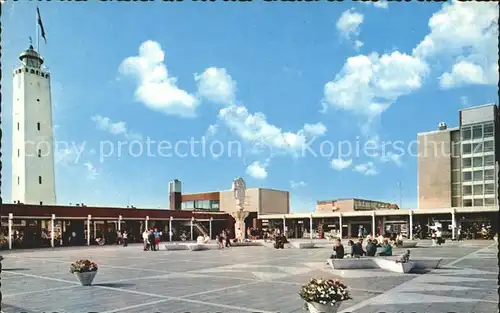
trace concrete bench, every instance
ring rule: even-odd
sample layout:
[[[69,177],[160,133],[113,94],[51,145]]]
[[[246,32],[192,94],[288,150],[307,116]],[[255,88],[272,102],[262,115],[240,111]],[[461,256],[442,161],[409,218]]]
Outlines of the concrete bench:
[[[419,241],[413,240],[404,240],[402,244],[403,245],[398,246],[398,248],[415,248],[417,246],[418,242]]]
[[[189,244],[188,247],[190,251],[198,251],[213,250],[218,249],[218,245],[216,244]]]
[[[420,258],[412,259],[410,256],[410,261],[406,263],[395,263],[400,257],[392,256],[390,257],[366,257],[356,258],[334,259],[328,259],[327,261],[332,268],[336,270],[343,269],[374,269],[379,268],[400,273],[407,273],[412,270],[435,269],[439,268],[439,265],[442,261],[442,259],[436,258]]]
[[[231,246],[235,247],[239,247],[256,246],[262,246],[262,243],[258,242],[235,242],[230,244],[232,245]]]
[[[414,268],[415,269],[435,269],[439,268],[439,266],[443,259],[431,258],[423,258],[411,259],[411,257],[410,256],[411,261],[415,263]]]
[[[411,261],[406,263],[399,263],[394,260],[382,258],[372,258],[373,262],[375,263],[378,268],[392,272],[401,273],[406,274],[404,273],[409,273],[414,267],[415,263]]]
[[[188,244],[183,244],[185,243],[179,244],[180,243],[177,243],[173,244],[166,244],[165,246],[166,250],[171,251],[185,250],[189,250]]]
[[[314,242],[291,242],[291,244],[294,248],[303,249],[311,249],[315,247],[315,246]]]
[[[439,268],[439,266],[443,259],[441,258],[426,257],[422,257],[412,258],[410,255],[410,261],[414,263],[413,269],[426,270]],[[377,257],[394,261],[399,259],[399,257],[397,256],[392,256],[388,257]]]
[[[374,262],[372,257],[366,257],[368,258],[361,257],[363,258],[356,258],[334,259],[329,259],[327,260],[332,269],[338,270],[341,269],[375,269],[379,268],[375,262]]]

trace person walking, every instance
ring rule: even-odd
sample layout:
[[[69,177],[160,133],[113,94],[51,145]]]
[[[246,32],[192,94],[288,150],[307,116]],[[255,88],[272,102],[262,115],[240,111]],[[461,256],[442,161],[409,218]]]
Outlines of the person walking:
[[[157,228],[155,228],[153,234],[154,239],[153,239],[154,241],[155,251],[159,250],[160,237],[160,233],[158,232]]]
[[[150,249],[150,251],[156,251],[155,239],[154,234],[154,232],[151,228],[148,233],[148,242]]]
[[[147,251],[149,247],[148,244],[148,231],[149,230],[145,229],[142,235],[143,241],[143,246],[144,244],[143,250],[146,251]]]
[[[128,246],[128,234],[126,230],[123,233],[123,246],[126,247]]]

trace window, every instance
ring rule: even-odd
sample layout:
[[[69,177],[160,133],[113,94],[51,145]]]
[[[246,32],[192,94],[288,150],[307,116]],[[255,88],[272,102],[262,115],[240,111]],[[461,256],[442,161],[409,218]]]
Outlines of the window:
[[[473,195],[483,195],[483,185],[474,185],[473,188]]]
[[[20,130],[20,124],[21,123],[17,122],[17,130]]]
[[[484,136],[485,138],[489,137],[493,137],[494,135],[494,128],[493,123],[489,124],[485,124],[484,127]]]
[[[466,207],[472,207],[472,200],[470,199],[464,199],[463,202],[463,206]]]
[[[495,194],[495,185],[493,184],[485,184],[484,187],[484,194]]]
[[[462,154],[470,154],[472,151],[472,145],[470,144],[463,144],[462,147]]]
[[[455,182],[460,182],[460,175],[461,175],[460,171],[452,171],[452,182],[457,183]]]
[[[461,198],[459,197],[452,197],[452,207],[460,207],[461,205]]]
[[[460,158],[453,157],[452,159],[451,157],[451,168],[454,169],[460,169]]]
[[[20,149],[18,149],[17,152],[18,157],[20,157]]]
[[[488,140],[490,141],[484,141],[484,152],[492,152],[494,149],[494,141],[492,140]]]
[[[472,129],[472,139],[481,139],[482,137],[482,125],[474,125]]]
[[[492,155],[486,155],[488,156],[484,156],[484,166],[491,166],[495,164],[494,156]]]
[[[473,167],[482,167],[483,165],[483,158],[481,157],[474,157],[473,160]]]
[[[472,195],[472,186],[468,185],[464,186],[463,187],[463,196],[468,196]]]
[[[20,178],[18,175],[17,179],[17,183],[19,186],[20,182]]]
[[[472,158],[465,158],[463,159],[462,160],[462,167],[465,168],[470,168],[472,165]]]
[[[463,172],[463,176],[461,177],[463,177],[462,181],[467,182],[468,182],[472,180],[472,172]]]
[[[485,198],[484,201],[484,205],[487,206],[491,206],[495,205],[495,199],[493,198]]]
[[[476,181],[482,181],[484,179],[483,175],[483,171],[481,170],[479,171],[474,171],[473,174],[473,180]]]
[[[36,99],[37,102],[40,102],[40,99]]]
[[[473,206],[478,207],[485,205],[484,204],[483,199],[474,199],[473,204]]]
[[[468,126],[467,128],[462,128],[461,132],[462,134],[462,140],[470,140],[472,136],[471,130]]]
[[[475,154],[478,154],[483,152],[483,143],[481,142],[479,143],[474,143],[472,146],[472,150],[473,152],[471,153]]]
[[[43,205],[43,201],[40,201],[39,204],[42,205]]]
[[[39,122],[38,121],[37,126],[38,131],[42,130],[41,129],[41,123]]]
[[[194,201],[186,201],[182,203],[183,208],[186,209],[194,209]]]
[[[30,73],[35,74],[35,72],[32,68],[30,71]]]
[[[460,191],[461,185],[459,184],[452,184],[452,197],[459,196],[460,196]]]
[[[38,178],[39,184],[42,184],[42,178],[40,175]]]
[[[38,157],[40,158],[42,153],[40,148],[39,150],[38,148]]]
[[[210,200],[199,200],[195,201],[194,207],[197,209],[210,209]]]
[[[484,180],[494,180],[494,171],[493,169],[489,169],[484,171]]]
[[[219,210],[219,200],[211,200],[211,209],[215,210]]]
[[[36,75],[39,75],[39,71],[37,70],[35,71]]]

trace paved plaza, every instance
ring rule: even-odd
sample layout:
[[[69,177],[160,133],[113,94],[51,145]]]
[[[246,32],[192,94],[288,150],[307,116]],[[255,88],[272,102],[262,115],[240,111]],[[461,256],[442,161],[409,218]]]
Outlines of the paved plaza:
[[[290,249],[278,250],[266,247],[235,247],[230,249],[192,252],[188,251],[172,251],[144,252],[140,245],[100,247],[65,248],[53,250],[14,251],[4,253],[2,280],[3,304],[2,308],[4,313],[37,312],[100,312],[146,313],[161,312],[177,313],[242,312],[304,312],[303,303],[297,293],[301,285],[313,277],[339,278],[352,288],[351,292],[353,299],[342,303],[341,312],[370,313],[374,312],[479,313],[497,312],[498,301],[497,282],[498,269],[497,246],[490,241],[447,242],[443,247],[430,247],[429,242],[423,241],[419,248],[412,249],[412,257],[429,256],[443,258],[443,264],[440,269],[422,274],[400,274],[374,270],[333,271],[326,264],[325,260],[331,252],[331,244],[308,250]],[[92,287],[81,287],[69,270],[69,263],[82,258],[87,258],[99,264],[100,268]],[[402,254],[402,250],[394,249],[394,255]]]

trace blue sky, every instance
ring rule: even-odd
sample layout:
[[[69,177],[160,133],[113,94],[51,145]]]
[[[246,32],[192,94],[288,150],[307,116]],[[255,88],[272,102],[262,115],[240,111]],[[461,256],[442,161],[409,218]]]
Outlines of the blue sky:
[[[395,149],[391,142],[400,141],[407,147],[416,139],[416,133],[435,129],[441,120],[456,127],[459,109],[468,106],[497,102],[498,7],[494,4],[476,3],[378,3],[266,3],[257,1],[253,3],[84,3],[39,3],[48,43],[40,42],[40,50],[51,73],[55,128],[57,196],[60,204],[81,202],[91,205],[133,205],[147,207],[166,207],[168,203],[168,181],[177,178],[183,181],[183,193],[229,189],[235,176],[245,177],[248,186],[291,190],[292,212],[312,212],[316,200],[353,197],[399,202],[398,180],[402,185],[403,207],[415,207],[417,203],[417,158]],[[6,201],[10,198],[12,71],[17,65],[19,53],[29,45],[29,36],[35,37],[35,4],[27,1],[3,4],[3,42],[2,65],[4,181],[2,192]],[[193,143],[194,154],[187,144],[180,144],[175,152],[176,142],[206,139],[205,156],[200,155],[201,146]],[[347,155],[347,143],[354,147],[357,142],[370,147],[368,152]],[[224,147],[224,154],[217,157],[218,147]],[[342,152],[340,156],[337,148],[343,140]],[[231,144],[232,156],[226,151]],[[173,150],[165,150],[169,142]]]

